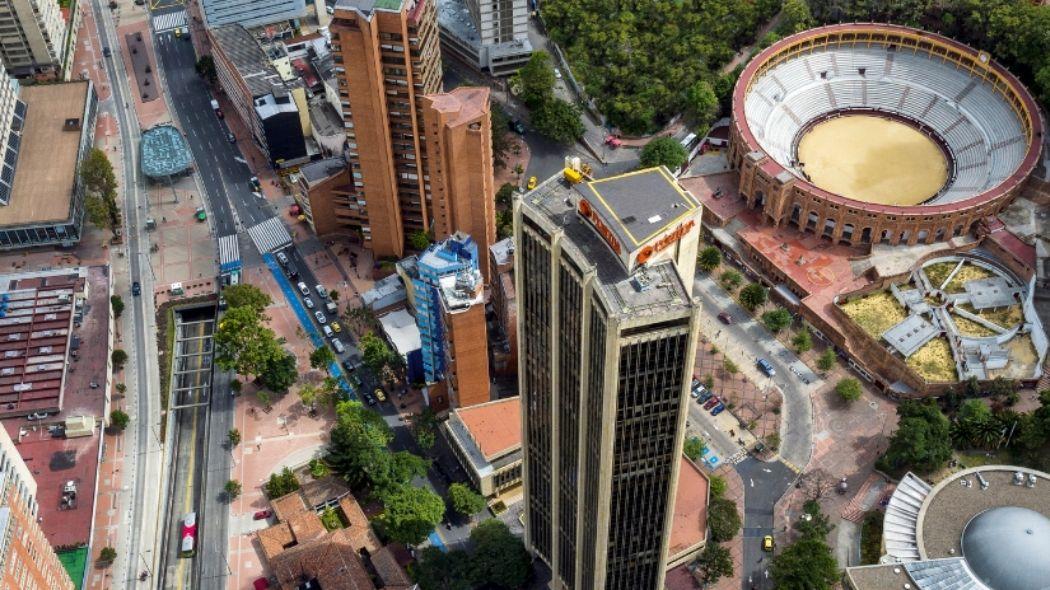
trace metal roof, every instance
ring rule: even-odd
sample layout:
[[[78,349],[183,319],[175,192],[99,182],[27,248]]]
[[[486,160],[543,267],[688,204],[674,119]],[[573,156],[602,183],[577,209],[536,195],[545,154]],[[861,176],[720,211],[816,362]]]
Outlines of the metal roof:
[[[962,550],[967,563],[978,579],[995,590],[1045,590],[1050,587],[1050,519],[1036,511],[1018,506],[1000,506],[983,511],[968,522],[962,536]]]

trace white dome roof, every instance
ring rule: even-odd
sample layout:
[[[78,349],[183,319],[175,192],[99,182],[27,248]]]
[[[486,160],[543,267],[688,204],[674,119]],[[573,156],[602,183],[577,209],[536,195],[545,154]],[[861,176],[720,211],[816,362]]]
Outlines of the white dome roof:
[[[1004,506],[986,510],[972,518],[963,531],[961,542],[963,553],[968,565],[978,579],[993,590],[1045,590],[1050,588],[1050,520],[1042,514],[1031,509],[1013,506]]]

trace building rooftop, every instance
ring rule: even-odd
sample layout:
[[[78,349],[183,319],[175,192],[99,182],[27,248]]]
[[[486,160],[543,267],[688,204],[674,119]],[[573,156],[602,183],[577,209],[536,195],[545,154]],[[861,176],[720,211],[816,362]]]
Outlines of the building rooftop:
[[[68,219],[71,213],[84,118],[92,89],[88,80],[55,84],[21,86],[20,98],[27,106],[25,121],[21,135],[20,146],[9,204],[0,208],[0,226],[61,221]]]
[[[490,254],[493,261],[496,265],[501,266],[513,263],[514,241],[512,237],[509,237],[494,243],[490,246]]]
[[[464,431],[487,462],[521,447],[521,407],[520,398],[516,396],[462,408],[453,409],[450,419],[454,418],[463,427]]]
[[[456,233],[441,241],[430,245],[417,259],[417,268],[421,274],[428,274],[439,275],[451,272],[468,263],[475,267],[478,265],[476,243],[470,235],[457,231]]]
[[[312,187],[340,173],[346,169],[347,165],[345,160],[338,156],[310,162],[301,166],[299,171],[307,182],[308,187]]]
[[[694,548],[706,540],[709,480],[699,467],[683,455],[680,460],[679,476],[675,499],[673,519],[669,544],[669,559],[673,560],[676,555]]]
[[[882,336],[891,346],[905,358],[909,357],[913,354],[927,342],[939,333],[940,329],[935,326],[918,314],[912,314],[886,331]]]
[[[318,540],[295,546],[280,553],[269,559],[269,565],[281,588],[287,590],[295,590],[303,587],[303,581],[313,582],[320,588],[327,590],[373,590],[375,587],[357,552],[350,541],[350,536],[346,529],[340,529]]]
[[[577,259],[587,260],[597,273],[597,287],[610,307],[609,314],[635,318],[650,315],[687,310],[692,308],[691,289],[683,284],[673,262],[667,261],[648,265],[641,271],[629,273],[620,254],[615,253],[608,242],[589,221],[585,221],[577,210],[583,194],[576,189],[589,192],[588,188],[575,186],[559,174],[544,181],[534,190],[522,196],[523,207],[538,214],[548,227],[548,231],[563,230],[568,239],[563,242],[564,248],[578,251]],[[612,183],[613,190],[609,192],[616,203],[628,201],[625,186]],[[641,184],[651,181],[656,184],[655,176],[646,173],[640,180]],[[635,201],[644,201],[650,194],[643,192],[635,195]],[[622,205],[627,209],[633,209],[643,213],[637,205]]]
[[[465,271],[443,277],[438,281],[443,308],[449,313],[456,313],[467,310],[475,305],[484,304],[483,280],[480,271],[473,269]]]
[[[639,246],[671,227],[699,207],[699,202],[680,187],[676,180],[663,166],[628,173],[608,178],[586,182],[577,186],[577,190],[588,199],[597,198],[595,205],[603,209],[602,216],[609,222],[608,226],[627,249]]]
[[[404,0],[336,0],[334,7],[335,10],[349,10],[358,12],[366,16],[370,17],[371,13],[377,10],[386,11],[399,12],[402,8]],[[410,4],[414,4],[413,0],[408,0]]]
[[[285,85],[279,74],[272,64],[266,52],[246,28],[239,24],[231,24],[210,29],[214,41],[233,64],[255,98],[272,93],[277,89],[284,89]]]
[[[424,95],[425,99],[429,100],[432,108],[449,115],[446,125],[452,127],[476,120],[479,116],[489,111],[489,87],[460,86],[448,92]]]
[[[154,178],[170,176],[182,172],[191,166],[193,161],[192,154],[186,141],[181,132],[172,125],[166,124],[156,126],[147,130],[142,133],[140,146],[141,160],[140,165],[144,175]]]
[[[345,135],[345,131],[342,119],[340,115],[332,105],[326,101],[320,100],[310,103],[309,108],[309,112],[311,124],[318,135],[327,137],[330,136]],[[342,165],[345,169],[346,165],[345,160]]]
[[[994,276],[986,278],[967,281],[964,285],[964,289],[969,297],[970,303],[977,310],[1006,307],[1017,304],[1025,289],[1013,286],[1012,282],[1002,276]]]
[[[407,300],[407,292],[404,284],[401,280],[399,275],[393,274],[375,282],[373,288],[361,294],[362,300],[365,305],[373,309],[373,311],[387,308]]]
[[[398,353],[405,356],[414,351],[421,349],[422,345],[419,329],[414,318],[405,309],[399,309],[383,315],[378,318],[387,337]]]

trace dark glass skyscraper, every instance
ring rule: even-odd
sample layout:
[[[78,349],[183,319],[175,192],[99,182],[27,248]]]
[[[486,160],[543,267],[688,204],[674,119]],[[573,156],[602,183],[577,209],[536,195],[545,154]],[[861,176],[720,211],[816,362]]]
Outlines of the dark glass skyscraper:
[[[687,397],[698,329],[699,307],[690,296],[700,228],[701,207],[663,167],[590,182],[571,170],[546,181],[515,203],[515,262],[518,298],[519,386],[522,398],[526,534],[528,548],[552,567],[555,588],[641,590],[662,588],[684,430]]]

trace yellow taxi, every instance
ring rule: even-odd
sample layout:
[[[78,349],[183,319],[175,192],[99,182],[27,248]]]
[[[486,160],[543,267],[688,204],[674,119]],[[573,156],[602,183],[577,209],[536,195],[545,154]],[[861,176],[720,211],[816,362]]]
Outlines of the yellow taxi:
[[[381,388],[377,388],[374,393],[375,398],[379,401],[382,402],[386,401],[386,397],[385,393]]]
[[[329,323],[329,326],[333,332],[337,334],[341,332],[341,327],[338,322],[334,321],[333,321]]]
[[[527,190],[531,190],[535,189],[538,183],[537,177],[533,176],[531,176],[528,181],[527,186]]]
[[[773,551],[774,545],[774,540],[771,535],[767,535],[763,537],[762,546],[762,550],[768,552]]]

